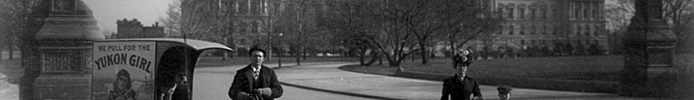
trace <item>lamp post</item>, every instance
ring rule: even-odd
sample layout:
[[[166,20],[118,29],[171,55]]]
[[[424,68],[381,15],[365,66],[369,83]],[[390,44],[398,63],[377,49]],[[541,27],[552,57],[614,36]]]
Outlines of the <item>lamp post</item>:
[[[279,44],[278,42],[279,46],[278,45],[279,48],[278,53],[279,51],[278,55],[279,59],[278,62],[278,66],[281,67],[282,67],[282,57],[281,59],[282,55],[282,51],[283,49],[281,44],[282,42],[282,35],[284,34],[280,33],[278,35],[280,39],[279,40]]]
[[[343,46],[344,48],[344,41],[340,41],[341,45],[343,45],[339,48],[340,54],[340,61],[344,60],[343,59],[344,53],[342,49]]]

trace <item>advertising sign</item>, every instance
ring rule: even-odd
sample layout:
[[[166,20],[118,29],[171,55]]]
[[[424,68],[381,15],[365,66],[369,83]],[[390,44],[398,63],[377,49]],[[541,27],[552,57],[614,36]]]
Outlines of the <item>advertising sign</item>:
[[[95,42],[93,49],[93,56],[91,64],[93,72],[92,89],[92,99],[99,100],[153,100],[155,91],[154,85],[156,44],[155,42]]]

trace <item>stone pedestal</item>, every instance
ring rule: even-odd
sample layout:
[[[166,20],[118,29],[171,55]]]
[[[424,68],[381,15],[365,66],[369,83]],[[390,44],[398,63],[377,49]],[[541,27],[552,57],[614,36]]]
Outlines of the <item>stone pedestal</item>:
[[[677,74],[680,73],[673,65],[674,46],[677,39],[664,19],[662,13],[663,0],[635,0],[635,7],[636,11],[634,16],[631,20],[627,33],[623,39],[623,42],[626,54],[624,58],[624,68],[622,71],[622,79],[621,81],[622,87],[619,93],[620,95],[629,96],[656,96],[660,97],[665,96],[674,96],[677,92],[675,83],[677,83]]]
[[[36,37],[39,42],[39,52],[41,56],[37,62],[40,66],[40,76],[34,80],[34,99],[40,100],[49,99],[69,99],[74,100],[87,99],[91,99],[91,73],[90,67],[91,53],[93,41],[104,39],[104,35],[100,33],[96,24],[96,20],[92,17],[91,12],[81,0],[51,0],[51,10],[48,18],[44,20],[45,24],[40,30]]]

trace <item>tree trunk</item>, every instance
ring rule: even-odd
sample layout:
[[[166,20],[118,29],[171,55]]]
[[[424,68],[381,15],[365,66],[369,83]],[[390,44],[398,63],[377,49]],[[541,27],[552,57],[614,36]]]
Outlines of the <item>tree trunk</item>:
[[[300,62],[302,54],[301,55],[302,51],[300,50],[296,50],[295,54],[294,52],[295,59],[297,63],[297,65],[300,65]]]
[[[429,59],[428,55],[430,55],[426,52],[429,51],[425,48],[427,47],[421,46],[420,49],[422,49],[421,55],[422,59],[420,60],[422,60],[422,64],[428,64]],[[420,45],[422,45],[421,43]]]
[[[383,61],[382,55],[378,54],[380,55],[378,55],[379,65],[383,65],[383,64],[382,61],[383,63],[382,59]]]
[[[393,61],[389,60],[389,62],[388,60],[389,66],[394,67],[398,67],[400,64],[401,63],[397,61]]]
[[[411,58],[411,61],[415,61],[415,56],[413,55],[408,56]]]
[[[267,60],[272,60],[273,56],[273,50],[271,49],[269,49],[267,53],[269,53],[264,55],[267,55]]]
[[[297,65],[301,65],[300,60],[301,60],[301,56],[300,55],[296,55],[295,58],[295,59],[297,63]]]
[[[380,56],[381,57],[377,52],[372,52],[372,59],[368,62],[365,64],[362,65],[365,66],[370,66],[378,60],[380,60]]]
[[[5,48],[6,43],[2,43],[4,44],[0,45],[0,63],[2,63],[4,59],[3,60]]]
[[[303,57],[303,61],[304,60],[308,59],[305,57],[310,54],[307,54],[307,50],[304,48],[302,48],[302,51],[301,56]]]
[[[10,44],[6,46],[8,46],[9,53],[9,57],[8,60],[13,60],[14,56],[14,50],[13,49],[14,45],[13,40],[15,39],[9,39],[8,44]]]
[[[367,52],[365,52],[367,51],[362,49],[360,51],[362,52],[359,53],[359,57],[360,65],[365,66],[365,60],[366,56],[365,58]]]

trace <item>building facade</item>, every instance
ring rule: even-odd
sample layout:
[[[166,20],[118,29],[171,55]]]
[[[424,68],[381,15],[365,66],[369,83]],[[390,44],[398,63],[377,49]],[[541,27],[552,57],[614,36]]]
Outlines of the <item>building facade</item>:
[[[278,23],[279,18],[284,10],[294,8],[292,7],[307,6],[325,9],[337,0],[183,0],[181,5],[182,19],[185,19],[195,17],[203,17],[207,19],[218,19],[214,22],[222,22],[222,25],[216,25],[216,31],[212,31],[220,35],[223,38],[217,42],[219,42],[238,50],[239,55],[245,55],[245,51],[256,45],[270,44],[274,43],[282,32],[281,28],[275,28]],[[306,4],[298,2],[306,2],[310,1],[311,3]],[[205,16],[196,16],[198,15],[207,15]]]
[[[494,37],[492,45],[485,45],[480,41],[474,41],[464,47],[477,50],[484,50],[481,48],[489,48],[493,50],[497,50],[504,48],[513,49],[514,51],[525,50],[532,47],[539,48],[544,48],[555,49],[558,45],[571,46],[576,50],[581,49],[586,50],[590,45],[595,45],[604,50],[608,48],[607,39],[608,34],[605,28],[606,20],[604,17],[604,0],[488,0],[486,5],[491,5],[493,11],[500,13],[502,17],[507,21],[501,25],[503,29],[493,34]]]
[[[126,38],[161,38],[165,37],[164,28],[163,26],[159,26],[157,22],[151,26],[144,26],[136,19],[129,20],[125,19],[121,20],[117,20],[117,34],[112,34],[111,38],[115,39]]]

